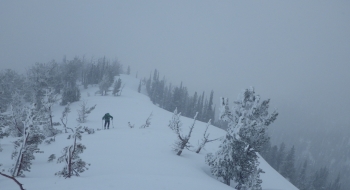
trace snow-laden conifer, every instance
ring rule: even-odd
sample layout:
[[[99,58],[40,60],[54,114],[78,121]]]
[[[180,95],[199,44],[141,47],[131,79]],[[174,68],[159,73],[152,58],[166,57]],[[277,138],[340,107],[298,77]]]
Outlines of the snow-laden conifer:
[[[102,96],[107,95],[107,93],[109,89],[109,88],[112,84],[114,82],[110,80],[110,76],[108,74],[104,74],[102,80],[99,84],[100,93]]]
[[[14,137],[20,137],[23,135],[24,131],[24,125],[23,121],[24,121],[26,116],[26,112],[23,108],[24,103],[23,96],[16,92],[17,93],[14,93],[12,97],[12,101],[7,112],[2,113],[3,118],[3,122],[2,123],[6,126],[8,126],[6,132],[8,134]]]
[[[268,113],[269,104],[269,100],[260,101],[260,96],[256,95],[254,89],[250,88],[245,90],[237,101],[234,102],[234,107],[233,111],[229,108],[228,99],[222,98],[221,102],[223,109],[220,118],[229,122],[229,128],[227,129],[227,133],[220,146],[218,151],[214,154],[211,153],[206,156],[206,162],[211,168],[212,175],[222,179],[225,184],[230,185],[230,181],[234,180],[237,185],[235,188],[240,190],[253,188],[260,189],[260,181],[257,174],[263,172],[257,168],[259,163],[257,154],[263,145],[269,138],[266,133],[266,129],[277,117],[278,113],[275,111],[271,114]]]
[[[97,106],[95,105],[91,107],[87,107],[87,101],[84,100],[80,105],[80,109],[78,111],[77,109],[78,115],[77,121],[80,123],[85,123],[88,116],[95,108]]]
[[[140,80],[138,88],[138,93],[142,92],[141,91],[141,87],[142,85],[141,80]]]
[[[66,146],[63,150],[63,154],[57,159],[57,163],[62,163],[64,161],[65,165],[62,170],[54,174],[60,176],[67,178],[69,178],[73,176],[79,176],[79,173],[81,173],[88,169],[87,165],[91,165],[82,160],[79,156],[86,148],[83,144],[82,144],[76,141],[78,140],[82,140],[83,127],[80,127],[82,126],[76,128],[75,132],[72,136],[73,141],[71,146]],[[52,160],[54,156],[51,155]]]
[[[30,172],[32,162],[35,158],[33,153],[42,153],[38,147],[42,142],[45,137],[39,128],[34,121],[37,114],[36,108],[34,106],[31,108],[25,107],[23,108],[26,113],[26,117],[24,121],[23,120],[24,126],[24,131],[23,135],[19,139],[14,142],[15,148],[12,154],[12,158],[15,162],[10,170],[13,176],[24,176],[24,172],[26,171]]]
[[[122,87],[122,81],[119,77],[118,81],[117,79],[115,83],[114,82],[113,93],[111,93],[115,96],[119,96],[121,95]]]
[[[39,113],[36,119],[42,126],[45,136],[49,137],[53,137],[55,140],[55,136],[61,132],[60,130],[53,128],[56,126],[60,125],[60,123],[56,122],[53,121],[53,117],[52,108],[53,106],[58,100],[57,94],[54,91],[54,89],[46,89],[43,97],[41,101],[41,105],[42,105],[39,111]]]

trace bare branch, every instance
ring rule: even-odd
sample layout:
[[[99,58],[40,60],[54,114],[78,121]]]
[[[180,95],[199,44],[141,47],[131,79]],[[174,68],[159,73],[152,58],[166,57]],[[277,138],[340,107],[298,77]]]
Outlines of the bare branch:
[[[26,190],[23,188],[23,184],[20,183],[16,178],[5,174],[1,172],[0,171],[0,175],[1,175],[8,178],[13,180],[16,184],[17,183],[21,190]]]

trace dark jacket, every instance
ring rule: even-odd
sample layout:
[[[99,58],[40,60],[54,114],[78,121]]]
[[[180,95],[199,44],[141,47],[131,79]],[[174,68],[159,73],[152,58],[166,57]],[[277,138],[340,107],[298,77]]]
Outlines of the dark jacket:
[[[103,116],[102,120],[109,121],[110,121],[111,117],[113,121],[113,116],[112,116],[108,113],[107,113]]]

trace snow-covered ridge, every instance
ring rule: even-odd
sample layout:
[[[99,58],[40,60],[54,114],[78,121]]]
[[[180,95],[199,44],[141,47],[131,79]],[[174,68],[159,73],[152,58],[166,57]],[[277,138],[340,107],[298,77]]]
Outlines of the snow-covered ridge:
[[[86,100],[89,107],[98,104],[87,119],[88,121],[82,125],[96,130],[102,128],[102,116],[108,111],[114,118],[109,130],[101,130],[92,135],[84,134],[81,142],[88,148],[81,155],[82,159],[91,164],[88,170],[81,174],[81,176],[67,179],[53,175],[62,168],[64,164],[50,163],[46,162],[51,154],[61,155],[61,150],[71,142],[67,138],[68,134],[61,134],[56,137],[56,141],[49,145],[43,144],[39,146],[45,153],[37,154],[32,166],[32,172],[25,172],[26,178],[18,178],[26,190],[49,190],[76,189],[93,190],[97,189],[110,190],[120,189],[125,190],[178,190],[179,188],[187,190],[198,189],[204,190],[221,189],[234,189],[222,183],[210,174],[210,168],[204,162],[205,155],[210,152],[215,152],[220,142],[216,141],[207,144],[205,148],[199,154],[186,150],[179,157],[171,150],[176,137],[168,126],[172,113],[164,110],[152,104],[148,97],[137,91],[139,80],[127,75],[121,75],[122,82],[126,85],[120,97],[110,95],[106,96],[94,95],[98,87],[90,87],[86,90],[81,90],[81,101]],[[260,159],[260,167],[266,172],[260,175],[263,181],[262,186],[264,190],[292,190],[297,189],[274,170],[262,159]],[[4,164],[3,168],[7,169],[14,161],[10,159],[13,145],[12,144],[13,138],[4,138],[0,142],[4,150],[0,153],[0,161]],[[197,121],[190,140],[194,150],[201,139],[207,124]],[[68,126],[73,127],[79,126],[76,120],[80,102],[71,103],[71,112],[68,116]],[[18,186],[12,181],[0,176],[0,190],[18,190]],[[225,135],[225,131],[212,126],[208,130],[212,139]],[[64,107],[56,105],[54,109],[54,120],[58,122]],[[181,117],[184,132],[193,123],[193,119]],[[145,122],[152,112],[151,124],[149,128],[139,129]],[[128,122],[136,127],[130,129]]]

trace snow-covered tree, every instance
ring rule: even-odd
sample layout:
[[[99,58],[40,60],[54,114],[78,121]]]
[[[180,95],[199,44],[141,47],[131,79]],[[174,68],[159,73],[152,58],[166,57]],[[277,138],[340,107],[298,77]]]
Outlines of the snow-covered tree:
[[[73,176],[79,176],[79,173],[81,173],[88,169],[89,164],[82,160],[79,156],[86,148],[83,144],[82,144],[76,141],[78,140],[82,141],[82,135],[80,134],[84,133],[83,128],[82,126],[76,128],[75,132],[72,136],[73,140],[73,144],[69,146],[66,146],[63,150],[63,155],[61,156],[57,159],[57,163],[61,163],[64,162],[65,164],[64,168],[60,171],[54,174],[60,176],[67,178],[69,178]]]
[[[14,93],[12,97],[12,101],[8,110],[8,112],[3,113],[3,125],[8,126],[6,132],[6,133],[14,137],[19,137],[23,136],[24,132],[24,125],[23,121],[24,121],[26,116],[26,112],[23,108],[23,107],[25,103],[23,97],[23,96],[18,93]]]
[[[46,91],[41,101],[41,103],[42,107],[40,108],[38,118],[37,116],[36,120],[40,120],[41,125],[42,125],[45,136],[50,137],[54,137],[61,132],[53,127],[56,126],[60,125],[60,123],[56,122],[53,121],[53,117],[52,108],[54,104],[58,101],[57,94],[55,94],[54,89],[47,89],[44,91]]]
[[[142,92],[141,91],[141,84],[142,86],[141,80],[140,80],[138,88],[138,93]]]
[[[206,143],[208,143],[219,139],[209,139],[209,134],[210,136],[209,132],[207,135],[207,131],[209,127],[211,124],[211,120],[209,120],[207,125],[206,128],[205,132],[204,132],[202,140],[198,147],[196,151],[196,153],[199,153],[201,150],[202,149],[205,147]]]
[[[89,114],[95,109],[96,105],[95,105],[92,107],[87,107],[87,101],[84,100],[80,105],[80,109],[78,111],[77,109],[78,115],[77,121],[80,123],[85,123],[88,116],[88,114]]]
[[[182,123],[180,120],[181,113],[177,113],[177,109],[175,109],[172,118],[169,122],[169,128],[173,130],[175,132],[177,136],[177,140],[175,142],[174,147],[173,147],[175,152],[177,152],[177,155],[180,156],[182,152],[185,148],[189,148],[191,146],[189,143],[190,138],[194,127],[195,125],[197,114],[195,115],[194,120],[191,126],[189,127],[190,129],[187,135],[182,135],[181,133],[181,129]]]
[[[122,85],[122,81],[120,78],[114,83],[113,92],[112,94],[115,96],[121,95],[119,94],[121,91]]]
[[[4,138],[4,137],[8,136],[8,132],[7,134],[4,129],[7,125],[6,118],[7,116],[2,114],[1,112],[0,115],[0,139]],[[0,152],[2,151],[1,144],[0,145]],[[1,166],[1,162],[0,164]]]
[[[81,60],[77,59],[79,58],[75,58],[71,61],[68,62],[70,63],[65,63],[62,69],[63,77],[62,75],[63,83],[63,91],[62,96],[61,105],[65,105],[69,102],[72,103],[80,100],[80,91],[78,87],[77,86],[77,81],[79,74],[78,75],[79,68],[82,64]]]
[[[237,101],[234,102],[234,109],[233,111],[229,108],[228,99],[222,98],[221,101],[223,108],[220,118],[229,122],[229,128],[227,129],[227,133],[220,146],[218,151],[214,154],[211,153],[206,156],[206,163],[211,167],[211,171],[214,176],[222,178],[225,184],[230,185],[230,181],[234,180],[237,185],[235,188],[239,190],[252,188],[261,189],[257,173],[263,172],[258,168],[258,156],[257,154],[261,149],[263,145],[269,139],[266,133],[266,129],[276,118],[278,114],[275,110],[272,114],[268,114],[269,100],[267,100],[260,102],[260,96],[256,95],[254,89],[250,88],[245,90]],[[250,183],[254,181],[257,183]]]
[[[111,82],[110,77],[108,74],[104,74],[102,80],[99,84],[99,87],[101,95],[104,96],[102,95],[107,95],[108,90],[110,86],[111,86],[113,82]]]
[[[131,71],[130,66],[128,66],[127,71],[127,75],[130,75]]]
[[[4,71],[0,71],[0,113],[6,111],[11,102],[13,102],[13,94],[18,93],[20,93],[20,91],[23,91],[24,83],[24,76],[20,75],[14,71],[9,69]]]
[[[68,84],[64,86],[62,96],[61,103],[59,104],[64,105],[65,105],[69,102],[74,102],[79,101],[81,96],[79,88],[76,86],[72,86]]]
[[[42,142],[45,137],[41,132],[41,131],[35,122],[35,117],[37,116],[37,112],[35,106],[31,108],[25,107],[23,108],[26,113],[26,117],[24,121],[23,120],[24,126],[24,131],[23,135],[19,139],[14,142],[15,148],[12,154],[12,158],[16,162],[10,170],[13,176],[24,176],[24,171],[30,172],[32,162],[35,158],[33,153],[42,153],[38,147]]]

